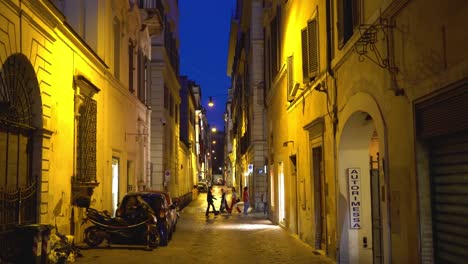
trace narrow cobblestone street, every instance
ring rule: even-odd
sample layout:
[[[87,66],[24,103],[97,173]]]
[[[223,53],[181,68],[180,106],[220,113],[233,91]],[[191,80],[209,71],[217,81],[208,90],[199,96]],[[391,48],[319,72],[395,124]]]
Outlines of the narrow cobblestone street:
[[[322,256],[314,254],[312,248],[290,235],[279,227],[274,225],[261,214],[251,214],[247,216],[241,215],[236,212],[231,215],[223,214],[215,216],[211,213],[209,218],[205,218],[206,200],[206,194],[202,193],[186,207],[182,210],[176,231],[172,239],[167,247],[159,247],[152,251],[145,251],[143,247],[136,246],[113,245],[107,249],[104,242],[98,249],[81,249],[82,257],[77,259],[76,263],[172,263],[202,263],[207,264],[234,263],[333,263],[332,261]],[[216,200],[214,205],[219,209],[220,195],[217,189],[215,193]]]

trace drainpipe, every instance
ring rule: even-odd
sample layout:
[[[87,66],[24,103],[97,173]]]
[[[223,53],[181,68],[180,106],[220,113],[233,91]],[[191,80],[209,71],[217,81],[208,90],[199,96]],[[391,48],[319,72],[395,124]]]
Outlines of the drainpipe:
[[[333,89],[333,93],[331,97],[328,89],[327,94],[327,100],[332,100],[332,113],[331,113],[333,137],[333,154],[335,182],[335,198],[339,196],[339,190],[338,179],[336,175],[338,175],[337,164],[337,153],[336,138],[338,121],[337,104],[337,84],[334,71],[331,67],[332,53],[333,46],[332,45],[333,34],[332,29],[332,18],[331,14],[333,11],[331,7],[331,1],[326,1],[326,48],[327,46],[326,55],[326,67],[327,75],[329,75],[333,81],[332,83]],[[336,229],[335,232],[335,258],[339,259],[338,233]],[[338,215],[338,209],[339,207],[337,203],[335,203],[335,219]],[[328,224],[325,231],[328,242]],[[326,242],[327,252],[330,250],[328,248],[329,244]]]

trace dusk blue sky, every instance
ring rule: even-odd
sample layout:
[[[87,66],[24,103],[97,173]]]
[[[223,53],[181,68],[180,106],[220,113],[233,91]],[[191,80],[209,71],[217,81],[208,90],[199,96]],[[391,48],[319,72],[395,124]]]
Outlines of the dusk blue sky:
[[[224,126],[223,115],[225,111],[225,106],[228,89],[230,86],[230,79],[226,73],[227,65],[226,67],[228,45],[230,29],[230,22],[235,10],[235,0],[179,0],[179,8],[180,22],[179,26],[180,42],[180,67],[181,75],[186,75],[190,79],[200,85],[202,92],[202,100],[203,106],[207,111],[207,116],[209,124],[217,127],[218,130],[223,130]],[[215,103],[213,109],[207,106],[209,96],[212,96]]]

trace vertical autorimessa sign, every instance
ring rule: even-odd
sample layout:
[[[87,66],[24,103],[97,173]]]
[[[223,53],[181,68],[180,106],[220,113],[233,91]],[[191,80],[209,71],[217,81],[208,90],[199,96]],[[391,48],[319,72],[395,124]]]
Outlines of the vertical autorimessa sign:
[[[361,180],[360,168],[349,168],[347,169],[349,188],[349,204],[350,226],[351,229],[360,229],[362,226],[362,221],[361,214],[362,216],[361,205],[361,185],[360,178]]]

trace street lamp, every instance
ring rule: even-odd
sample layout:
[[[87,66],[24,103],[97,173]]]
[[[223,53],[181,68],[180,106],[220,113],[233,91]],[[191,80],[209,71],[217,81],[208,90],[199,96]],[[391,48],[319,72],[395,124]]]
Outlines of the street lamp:
[[[211,130],[211,132],[216,133],[217,131],[216,127],[212,127]]]
[[[211,97],[210,95],[208,105],[210,108],[214,106],[214,103],[212,99],[212,95]]]

